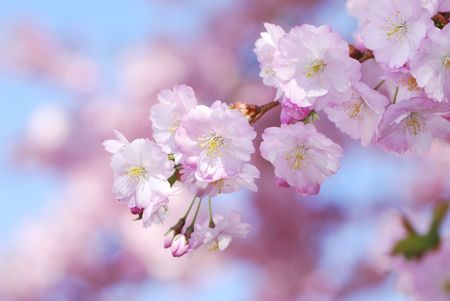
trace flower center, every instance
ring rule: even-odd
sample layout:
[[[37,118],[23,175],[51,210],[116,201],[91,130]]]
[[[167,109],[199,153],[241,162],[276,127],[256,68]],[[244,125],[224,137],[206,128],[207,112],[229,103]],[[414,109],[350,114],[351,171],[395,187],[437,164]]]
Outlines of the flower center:
[[[306,66],[305,74],[307,78],[311,78],[316,76],[323,72],[326,66],[326,64],[323,60],[319,59],[313,59],[307,67]]]
[[[303,165],[306,158],[307,152],[305,146],[297,146],[285,156],[291,169],[298,170],[300,170]]]
[[[406,86],[409,91],[413,91],[418,89],[418,85],[416,79],[412,76],[408,78],[405,83]]]
[[[423,132],[425,128],[423,122],[418,114],[414,112],[413,112],[407,117],[406,118],[406,126],[410,133],[414,134],[412,135],[417,135],[422,132]]]
[[[447,54],[447,55],[443,57],[442,62],[442,64],[446,70],[450,70],[450,54]]]
[[[213,157],[220,156],[221,152],[222,149],[225,143],[223,137],[219,136],[214,133],[210,133],[208,134],[203,135],[199,138],[200,146],[202,149],[206,149],[208,156]]]
[[[218,239],[215,239],[213,240],[206,245],[206,249],[207,247],[208,252],[215,252],[219,250],[219,244],[217,240]]]
[[[389,40],[392,39],[400,40],[408,33],[409,27],[406,21],[404,21],[401,17],[399,12],[397,12],[395,16],[396,20],[394,21],[390,19],[387,20],[385,28],[386,32],[386,35]]]
[[[365,109],[365,103],[363,99],[361,97],[360,100],[356,103],[354,104],[350,107],[348,112],[348,116],[353,119],[359,118],[361,114],[361,111]]]
[[[135,179],[139,179],[145,176],[146,174],[146,169],[142,166],[133,166],[127,169],[127,174],[130,178]]]

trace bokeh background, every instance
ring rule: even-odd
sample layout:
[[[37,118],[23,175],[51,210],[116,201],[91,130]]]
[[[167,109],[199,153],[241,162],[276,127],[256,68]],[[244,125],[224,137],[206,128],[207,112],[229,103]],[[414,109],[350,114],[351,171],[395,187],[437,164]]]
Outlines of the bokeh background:
[[[112,174],[109,167],[109,155],[102,149],[101,142],[112,136],[112,129],[118,129],[131,138],[152,136],[148,113],[160,90],[181,83],[191,85],[205,105],[217,99],[262,104],[273,99],[274,91],[263,86],[258,76],[259,70],[253,48],[265,21],[276,23],[286,28],[303,23],[329,24],[350,42],[357,23],[345,10],[345,1],[285,0],[148,0],[108,1],[6,0],[0,2],[0,183],[1,187],[0,226],[0,301],[107,300],[212,300],[387,301],[410,300],[397,290],[395,274],[383,269],[386,254],[396,234],[400,232],[399,217],[405,213],[419,223],[428,222],[433,201],[450,196],[450,150],[447,144],[436,141],[428,154],[399,156],[384,153],[374,147],[364,148],[334,129],[324,115],[317,125],[319,129],[343,145],[345,152],[339,173],[326,181],[319,196],[300,198],[292,190],[275,187],[271,166],[256,155],[254,160],[262,172],[258,193],[241,192],[219,197],[216,202],[218,210],[226,213],[236,207],[253,226],[249,240],[235,240],[226,253],[199,252],[188,258],[174,259],[162,246],[164,225],[144,230],[139,223],[134,223],[127,209],[116,202],[111,194]],[[257,126],[258,132],[278,122],[279,110],[267,115]],[[172,212],[183,209],[189,200],[180,199],[173,205]]]

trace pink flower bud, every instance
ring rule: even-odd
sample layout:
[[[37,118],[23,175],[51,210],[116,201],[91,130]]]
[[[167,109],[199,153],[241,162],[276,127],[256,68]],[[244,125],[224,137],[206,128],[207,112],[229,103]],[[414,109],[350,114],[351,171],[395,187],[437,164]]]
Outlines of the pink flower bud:
[[[130,212],[134,215],[138,215],[143,213],[144,209],[139,207],[132,207],[131,209],[130,207]]]
[[[170,230],[165,236],[164,243],[164,248],[168,248],[171,247],[173,240],[174,240],[175,232],[174,230]]]
[[[184,255],[188,252],[189,248],[189,245],[185,236],[186,235],[181,234],[177,234],[179,235],[176,235],[172,242],[171,247],[171,251],[173,256],[176,257],[180,257]]]
[[[296,104],[286,97],[283,97],[282,102],[282,109],[280,118],[282,124],[292,124],[298,121],[304,120],[310,113],[312,111],[312,107],[301,107]]]

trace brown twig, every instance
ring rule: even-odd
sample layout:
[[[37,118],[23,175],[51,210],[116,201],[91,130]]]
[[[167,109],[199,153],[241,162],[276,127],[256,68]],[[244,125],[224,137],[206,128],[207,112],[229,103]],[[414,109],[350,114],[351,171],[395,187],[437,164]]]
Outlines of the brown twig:
[[[374,58],[373,52],[369,50],[367,50],[363,52],[358,49],[353,45],[349,44],[349,56],[357,60],[361,63],[372,58]]]
[[[252,125],[256,123],[263,115],[280,104],[279,101],[274,100],[261,106],[251,105],[252,107],[250,112],[249,113],[249,123]]]
[[[432,18],[435,24],[435,26],[442,29],[442,28],[449,23],[448,17],[449,13],[437,12]]]

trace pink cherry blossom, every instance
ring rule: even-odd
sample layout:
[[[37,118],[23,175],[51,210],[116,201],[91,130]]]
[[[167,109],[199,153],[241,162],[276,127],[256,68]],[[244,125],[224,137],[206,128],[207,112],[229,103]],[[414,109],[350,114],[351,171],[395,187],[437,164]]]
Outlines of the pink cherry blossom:
[[[137,139],[126,145],[121,147],[117,152],[113,154],[111,161],[111,166],[114,172],[114,178],[113,191],[117,199],[127,203],[130,208],[143,208],[143,220],[144,226],[148,227],[155,221],[162,220],[168,201],[168,197],[172,192],[170,185],[167,180],[174,172],[174,163],[168,159],[167,154],[162,151],[155,143],[146,139]],[[118,144],[107,141],[104,146],[111,150],[111,145]],[[126,138],[118,136],[121,140]]]
[[[332,31],[330,27],[326,26],[316,27],[307,24],[293,28],[279,42],[279,50],[277,54],[274,58],[274,68],[277,77],[281,79],[282,83],[280,88],[291,101],[302,107],[307,107],[313,105],[319,97],[321,97],[333,94],[333,98],[346,91],[350,88],[352,78],[356,80],[360,78],[359,68],[361,64],[348,56],[348,45],[338,34]]]
[[[368,23],[361,31],[361,35],[366,47],[374,51],[375,57],[378,62],[384,63],[392,67],[397,68],[403,65],[414,56],[429,28],[433,26],[430,12],[422,7],[420,0],[380,0],[370,2],[365,14]]]
[[[429,97],[439,102],[448,102],[450,98],[450,25],[446,25],[442,30],[434,29],[429,32],[429,39],[425,40],[419,50],[417,55],[412,59],[410,63],[412,75],[416,78],[417,83],[420,87],[424,88]]]
[[[404,153],[410,150],[414,152],[421,153],[426,151],[430,148],[433,137],[446,138],[450,133],[450,122],[442,116],[448,113],[449,109],[448,104],[441,104],[431,101],[430,99],[417,97],[409,100],[394,104],[388,107],[380,124],[380,133],[378,142],[385,150],[397,153]]]
[[[250,224],[244,223],[241,222],[241,217],[239,213],[233,210],[228,216],[224,217],[220,215],[216,215],[212,218],[215,225],[213,229],[209,227],[209,220],[205,221],[203,225],[197,224],[194,232],[192,236],[192,245],[195,249],[204,244],[209,251],[218,251],[216,250],[224,251],[230,244],[233,238],[246,238],[250,230]]]
[[[296,191],[302,195],[312,195],[318,193],[322,182],[329,176],[337,172],[339,165],[339,157],[341,157],[343,152],[341,147],[320,133],[310,124],[305,125],[301,123],[297,123],[292,125],[281,125],[281,127],[274,127],[268,128],[264,131],[263,138],[260,148],[262,156],[273,164],[275,168],[275,175],[280,178],[284,179],[290,186],[295,187]]]
[[[354,139],[361,139],[362,145],[367,146],[378,133],[378,126],[380,122],[386,106],[389,104],[389,100],[385,96],[370,88],[365,84],[361,82],[356,82],[352,84],[353,92],[351,98],[340,105],[330,106],[325,109],[325,111],[328,115],[329,119],[335,123],[337,127]]]
[[[191,111],[183,120],[180,127],[176,133],[176,144],[183,157],[182,162],[195,167],[195,179],[201,181],[212,182],[220,180],[241,171],[243,164],[250,160],[250,156],[254,151],[253,140],[257,134],[249,124],[248,121],[239,111],[231,109],[225,104],[217,101],[210,107],[200,105]]]
[[[172,90],[162,90],[158,95],[159,103],[152,106],[150,113],[150,119],[152,123],[153,137],[158,144],[168,153],[175,153],[175,144],[174,139],[175,133],[180,124],[183,117],[198,104],[194,91],[191,87],[184,85],[180,85],[178,86],[174,86]]]
[[[273,68],[273,59],[278,46],[279,40],[286,34],[283,28],[280,27],[280,26],[268,23],[263,23],[266,31],[261,33],[261,37],[256,42],[254,51],[260,64],[261,71],[260,72],[260,76],[263,80],[263,83],[268,86],[278,87],[279,83],[279,79],[275,75]]]

